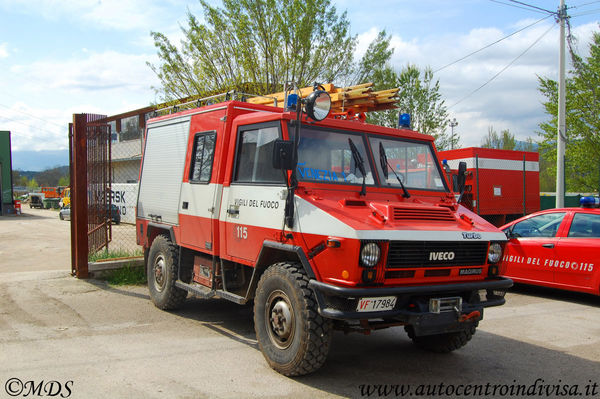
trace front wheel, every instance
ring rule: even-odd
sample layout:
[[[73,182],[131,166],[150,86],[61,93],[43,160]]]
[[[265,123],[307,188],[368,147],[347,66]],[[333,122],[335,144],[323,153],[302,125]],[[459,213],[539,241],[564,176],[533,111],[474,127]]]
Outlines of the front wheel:
[[[314,294],[308,287],[308,279],[300,265],[293,263],[276,263],[268,268],[259,281],[254,302],[254,319],[255,329],[259,346],[265,358],[271,367],[280,373],[287,376],[298,376],[308,374],[317,370],[323,365],[327,357],[331,340],[332,321],[319,315]]]
[[[464,346],[469,342],[474,334],[475,334],[478,323],[476,322],[470,325],[467,329],[461,331],[455,332],[422,336],[415,336],[412,326],[406,326],[405,330],[415,345],[422,349],[438,353],[446,353],[451,352]]]
[[[177,309],[185,300],[187,295],[187,291],[176,287],[174,282],[177,280],[178,262],[178,247],[174,244],[166,236],[160,235],[153,240],[149,253],[147,267],[147,278],[150,296],[154,304],[159,308],[165,310]]]

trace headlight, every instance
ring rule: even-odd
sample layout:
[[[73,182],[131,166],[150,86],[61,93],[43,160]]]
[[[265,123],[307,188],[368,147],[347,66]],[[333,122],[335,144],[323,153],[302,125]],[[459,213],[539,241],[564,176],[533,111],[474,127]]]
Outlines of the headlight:
[[[360,255],[360,260],[363,266],[369,267],[373,267],[378,263],[380,258],[381,252],[380,248],[378,244],[373,242],[371,242],[363,245]]]
[[[492,243],[489,248],[488,255],[488,259],[489,263],[498,263],[500,260],[502,256],[502,248],[500,244],[496,243]]]

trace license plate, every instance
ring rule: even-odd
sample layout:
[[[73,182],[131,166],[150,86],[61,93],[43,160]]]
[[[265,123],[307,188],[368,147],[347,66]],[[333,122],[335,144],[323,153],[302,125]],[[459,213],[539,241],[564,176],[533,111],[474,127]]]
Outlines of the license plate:
[[[384,311],[391,310],[395,307],[396,303],[397,297],[393,296],[386,297],[375,297],[361,298],[358,303],[356,311],[361,312]]]

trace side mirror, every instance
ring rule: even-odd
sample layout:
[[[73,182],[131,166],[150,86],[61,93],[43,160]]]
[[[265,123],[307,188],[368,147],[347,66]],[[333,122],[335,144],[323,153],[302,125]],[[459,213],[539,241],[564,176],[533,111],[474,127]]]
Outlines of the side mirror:
[[[294,142],[281,139],[276,139],[274,143],[272,161],[272,166],[276,169],[290,170],[294,169]]]
[[[458,189],[460,194],[463,194],[465,189],[466,181],[466,177],[467,165],[465,161],[459,163],[458,171],[457,180]]]

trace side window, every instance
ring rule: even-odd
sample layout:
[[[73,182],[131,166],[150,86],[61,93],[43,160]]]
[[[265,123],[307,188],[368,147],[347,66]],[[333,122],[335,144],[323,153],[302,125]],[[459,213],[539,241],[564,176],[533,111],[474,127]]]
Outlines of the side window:
[[[560,225],[564,219],[565,213],[563,212],[559,212],[555,213],[552,213],[535,216],[515,224],[512,230],[513,236],[518,237],[547,237],[545,238],[555,237]]]
[[[194,146],[192,156],[190,172],[190,181],[195,182],[206,183],[210,181],[211,177],[216,137],[216,132],[210,132],[208,133],[197,133],[194,139]]]
[[[280,137],[279,127],[275,126],[268,126],[239,131],[236,167],[234,175],[234,182],[241,182],[264,183],[284,183],[283,172],[279,169],[272,168],[272,157],[275,140]]]
[[[583,213],[575,213],[569,232],[568,237],[593,238],[600,238],[600,215]]]

